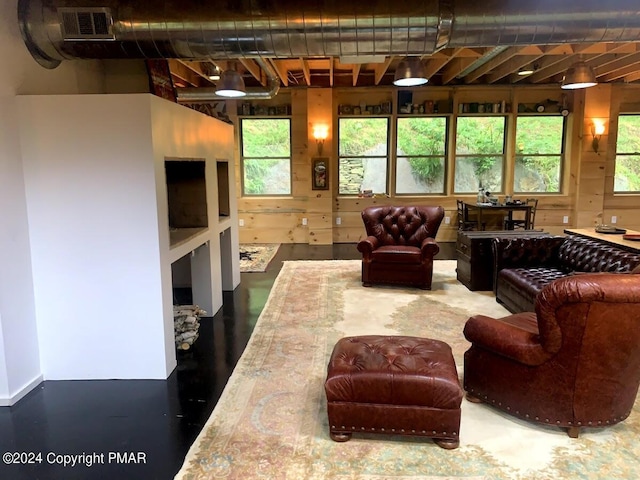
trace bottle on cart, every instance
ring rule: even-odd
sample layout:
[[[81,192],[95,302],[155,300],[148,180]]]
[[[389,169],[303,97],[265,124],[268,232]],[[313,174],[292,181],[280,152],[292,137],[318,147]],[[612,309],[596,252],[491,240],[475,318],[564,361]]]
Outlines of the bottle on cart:
[[[477,202],[478,204],[486,202],[485,201],[485,193],[483,187],[479,187],[479,190],[477,196]]]

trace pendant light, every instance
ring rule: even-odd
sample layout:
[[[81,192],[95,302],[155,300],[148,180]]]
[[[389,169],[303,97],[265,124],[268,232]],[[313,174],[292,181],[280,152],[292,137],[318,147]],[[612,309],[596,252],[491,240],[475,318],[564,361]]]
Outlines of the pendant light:
[[[216,95],[231,98],[246,96],[246,90],[244,81],[241,75],[235,70],[230,69],[222,72],[219,80],[216,86]]]
[[[401,60],[396,69],[393,84],[397,86],[416,86],[426,84],[428,80],[425,67],[422,61],[417,57],[406,57]]]
[[[568,69],[563,79],[561,87],[563,89],[579,89],[591,87],[597,85],[596,76],[594,70],[583,61],[578,61]]]

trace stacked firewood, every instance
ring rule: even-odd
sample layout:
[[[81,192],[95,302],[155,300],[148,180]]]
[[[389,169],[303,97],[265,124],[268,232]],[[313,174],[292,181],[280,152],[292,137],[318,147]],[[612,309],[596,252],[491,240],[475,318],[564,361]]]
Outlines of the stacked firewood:
[[[177,349],[182,350],[188,350],[198,338],[198,331],[200,326],[199,317],[208,313],[196,305],[174,305],[173,310],[174,319],[175,339]]]

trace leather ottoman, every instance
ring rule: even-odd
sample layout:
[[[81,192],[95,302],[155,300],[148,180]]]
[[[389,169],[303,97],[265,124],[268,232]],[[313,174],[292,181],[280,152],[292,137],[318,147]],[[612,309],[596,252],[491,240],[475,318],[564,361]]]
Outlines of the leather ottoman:
[[[453,449],[459,446],[460,408],[463,394],[450,346],[442,341],[408,336],[371,336],[344,337],[336,343],[329,362],[325,386],[330,434],[334,441],[348,441],[353,433],[375,433],[432,437],[441,448]]]

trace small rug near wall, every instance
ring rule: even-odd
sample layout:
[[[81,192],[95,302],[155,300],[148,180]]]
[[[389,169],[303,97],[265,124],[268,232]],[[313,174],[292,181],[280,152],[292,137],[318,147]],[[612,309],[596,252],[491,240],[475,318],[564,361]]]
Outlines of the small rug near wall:
[[[240,253],[240,272],[246,273],[249,272],[262,272],[266,271],[268,265],[278,251],[280,244],[241,244],[239,249]]]
[[[490,292],[470,292],[456,280],[455,261],[435,261],[433,291],[387,287],[362,287],[360,279],[361,261],[301,261],[285,262],[247,346],[210,418],[190,450],[176,480],[210,479],[357,480],[507,480],[640,479],[640,406],[638,401],[628,419],[607,429],[583,429],[578,439],[570,439],[564,430],[521,421],[484,405],[463,401],[459,449],[445,450],[426,438],[361,434],[344,443],[333,442],[329,437],[324,389],[327,363],[335,342],[343,336],[367,334],[392,335],[411,335],[441,339],[451,345],[461,379],[464,352],[469,346],[462,333],[464,323],[474,312],[500,317],[507,314]]]

